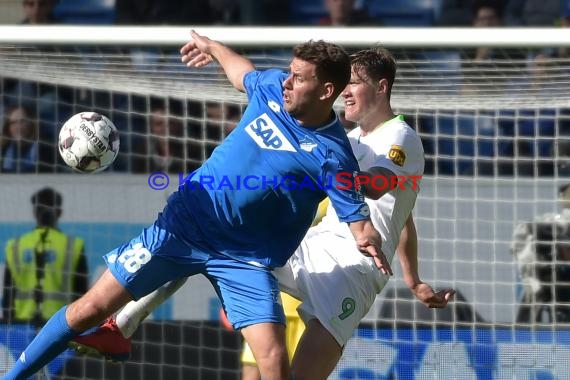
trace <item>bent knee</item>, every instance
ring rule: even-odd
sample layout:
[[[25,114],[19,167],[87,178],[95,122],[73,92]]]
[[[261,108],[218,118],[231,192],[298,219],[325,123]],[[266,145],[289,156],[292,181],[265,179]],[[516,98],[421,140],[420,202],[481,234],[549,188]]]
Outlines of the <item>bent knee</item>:
[[[256,356],[256,360],[257,364],[260,369],[265,369],[265,373],[281,374],[278,378],[288,378],[290,371],[289,361],[288,357],[287,350],[280,347],[276,347],[262,352],[258,352]]]
[[[68,322],[71,328],[78,331],[82,331],[98,325],[106,319],[110,315],[105,308],[103,304],[88,298],[84,297],[79,299],[70,305],[69,306],[66,314]]]

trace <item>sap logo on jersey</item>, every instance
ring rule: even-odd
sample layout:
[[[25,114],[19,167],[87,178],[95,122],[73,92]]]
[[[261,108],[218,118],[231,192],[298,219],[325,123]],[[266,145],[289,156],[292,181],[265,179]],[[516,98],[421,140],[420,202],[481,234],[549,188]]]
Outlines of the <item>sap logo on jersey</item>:
[[[285,137],[266,113],[264,113],[249,124],[244,130],[251,136],[258,146],[263,149],[296,152],[296,150],[290,142]]]

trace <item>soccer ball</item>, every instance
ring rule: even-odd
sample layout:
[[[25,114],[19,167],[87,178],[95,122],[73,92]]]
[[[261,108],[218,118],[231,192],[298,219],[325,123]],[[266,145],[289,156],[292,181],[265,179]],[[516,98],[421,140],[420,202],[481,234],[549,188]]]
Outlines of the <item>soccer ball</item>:
[[[112,164],[118,154],[120,141],[118,131],[112,121],[105,116],[95,112],[81,112],[68,119],[62,127],[59,134],[59,141],[58,145],[60,154],[66,164],[76,171],[83,173],[92,173],[104,170]]]

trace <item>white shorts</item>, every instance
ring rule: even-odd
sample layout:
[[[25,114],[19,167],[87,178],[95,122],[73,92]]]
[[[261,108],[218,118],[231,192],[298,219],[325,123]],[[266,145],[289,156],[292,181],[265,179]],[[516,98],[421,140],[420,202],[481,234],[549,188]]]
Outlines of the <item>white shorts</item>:
[[[340,345],[344,346],[372,305],[377,295],[385,285],[389,278],[378,271],[372,259],[361,254],[357,249],[354,239],[336,235],[330,232],[321,231],[317,228],[312,228],[285,266],[272,271],[279,281],[280,289],[301,300],[303,304],[298,308],[299,314],[306,324],[311,319],[317,318],[321,323],[334,337]]]

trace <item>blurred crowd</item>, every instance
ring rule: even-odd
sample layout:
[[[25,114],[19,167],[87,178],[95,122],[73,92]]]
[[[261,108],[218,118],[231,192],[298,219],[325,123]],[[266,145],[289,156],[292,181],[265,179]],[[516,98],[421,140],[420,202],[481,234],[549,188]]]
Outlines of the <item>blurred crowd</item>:
[[[212,101],[203,103],[173,99],[51,85],[5,77],[0,74],[1,114],[3,122],[0,138],[0,173],[68,172],[57,153],[57,135],[60,125],[73,114],[85,110],[94,110],[109,116],[123,133],[121,137],[121,153],[111,171],[145,173],[156,171],[187,172],[198,166],[233,129],[244,105]],[[21,16],[12,23],[31,24],[184,25],[399,26],[435,27],[441,26],[482,27],[537,26],[566,27],[570,26],[570,0],[562,0],[245,0],[21,0]],[[477,175],[570,176],[570,109],[541,109],[529,105],[528,109],[498,109],[494,111],[433,113],[402,109],[397,111],[410,115],[409,123],[415,126],[423,139],[427,163],[426,174],[449,175]],[[448,51],[444,57],[450,62],[460,62],[460,69],[472,72],[477,83],[485,80],[476,76],[489,69],[502,70],[501,61],[505,62],[504,70],[517,69],[518,65],[539,68],[552,59],[570,58],[567,48],[554,48],[533,50],[501,49],[481,47],[459,51]],[[432,59],[439,56],[394,49],[398,58]],[[132,59],[149,59],[149,52],[131,51]],[[501,85],[494,77],[492,85]],[[467,86],[462,92],[473,90]],[[354,126],[346,124],[347,131]]]
[[[562,25],[570,7],[566,0],[402,0],[394,1],[372,0],[167,0],[22,0],[22,18],[14,19],[13,23],[39,24],[56,23],[81,24],[160,25],[327,25],[346,26],[355,25],[388,26],[553,26]],[[4,7],[11,3],[16,5],[20,0],[3,1]]]

